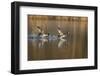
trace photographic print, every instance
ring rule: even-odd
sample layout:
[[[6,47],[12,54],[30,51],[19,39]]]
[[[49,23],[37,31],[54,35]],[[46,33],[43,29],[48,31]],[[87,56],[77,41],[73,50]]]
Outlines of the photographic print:
[[[64,59],[75,59],[86,58],[88,57],[87,40],[88,21],[88,17],[84,17],[70,16],[52,16],[46,15],[48,16],[44,15],[28,15],[28,61],[35,60],[47,60]]]
[[[16,1],[11,3],[11,73],[16,74],[36,73],[53,72],[67,71],[82,70],[97,69],[97,21],[97,7],[95,6],[88,6],[60,4],[41,3],[23,2],[16,2]]]

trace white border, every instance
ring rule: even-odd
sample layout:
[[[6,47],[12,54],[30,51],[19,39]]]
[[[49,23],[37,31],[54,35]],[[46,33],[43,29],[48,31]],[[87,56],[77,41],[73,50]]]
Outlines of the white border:
[[[37,7],[29,7],[21,6],[20,9],[20,70],[38,69],[51,68],[55,68],[68,67],[89,66],[93,66],[94,64],[94,11],[86,10],[66,9],[49,8]],[[87,16],[88,18],[88,58],[86,59],[72,59],[56,60],[52,60],[48,61],[50,60],[40,61],[27,61],[27,56],[28,58],[27,53],[27,14],[45,15],[56,15],[60,16],[58,15],[63,16]]]

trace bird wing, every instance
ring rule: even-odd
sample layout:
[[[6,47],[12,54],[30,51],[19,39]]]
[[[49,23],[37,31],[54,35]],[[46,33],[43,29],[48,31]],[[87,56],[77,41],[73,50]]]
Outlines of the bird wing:
[[[64,35],[61,30],[57,29],[59,34],[62,35]]]

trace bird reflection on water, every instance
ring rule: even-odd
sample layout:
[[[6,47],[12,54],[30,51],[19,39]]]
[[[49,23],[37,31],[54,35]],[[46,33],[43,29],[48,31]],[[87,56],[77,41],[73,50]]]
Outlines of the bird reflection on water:
[[[66,43],[66,48],[67,46],[67,39],[60,39],[58,43],[58,48],[64,47],[63,46],[63,44]]]
[[[45,46],[47,43],[48,45],[54,43],[55,42],[56,43],[56,47],[61,48],[65,45],[67,48],[68,44],[68,40],[66,39],[56,39],[58,38],[52,39],[47,38],[35,39],[29,38],[29,42],[31,42],[35,44],[38,44],[36,45],[40,48],[46,47]]]

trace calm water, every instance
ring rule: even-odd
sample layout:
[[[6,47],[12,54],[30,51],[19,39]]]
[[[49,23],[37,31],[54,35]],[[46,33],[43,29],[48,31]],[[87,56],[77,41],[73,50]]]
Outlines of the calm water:
[[[81,35],[73,37],[75,36],[73,35],[69,35],[71,36],[67,37],[67,39],[60,39],[54,40],[42,39],[40,40],[28,39],[28,60],[45,60],[60,59],[74,59],[83,58],[87,58],[87,42],[86,38],[87,39],[85,35],[84,34],[84,38],[82,34],[82,37]]]

